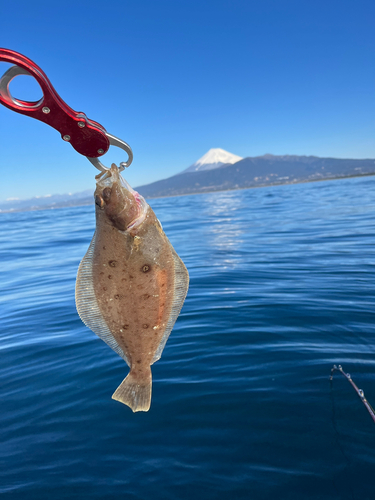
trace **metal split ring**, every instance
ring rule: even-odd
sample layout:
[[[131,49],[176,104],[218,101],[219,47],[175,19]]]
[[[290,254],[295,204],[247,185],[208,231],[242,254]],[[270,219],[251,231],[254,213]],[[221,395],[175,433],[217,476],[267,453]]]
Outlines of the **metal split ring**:
[[[124,141],[106,132],[105,133],[109,140],[110,145],[118,147],[122,149],[126,152],[128,156],[128,160],[125,162],[121,162],[119,168],[120,172],[126,168],[129,167],[133,160],[133,153],[131,147]],[[110,170],[110,168],[105,167],[98,158],[92,157],[86,157],[96,168],[102,172],[106,172]]]

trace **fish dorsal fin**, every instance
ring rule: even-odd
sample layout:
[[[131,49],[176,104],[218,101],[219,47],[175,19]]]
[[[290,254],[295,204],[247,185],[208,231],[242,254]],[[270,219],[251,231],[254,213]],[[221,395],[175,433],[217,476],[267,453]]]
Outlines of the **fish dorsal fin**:
[[[75,296],[76,300],[76,307],[79,315],[84,324],[89,328],[115,351],[118,355],[124,359],[130,367],[130,363],[125,354],[113,336],[104,319],[98,306],[93,284],[93,256],[95,245],[96,232],[93,237],[87,252],[80,264],[77,275]]]
[[[189,286],[189,277],[187,269],[171,245],[172,254],[173,254],[175,274],[174,295],[174,299],[171,311],[165,331],[151,363],[152,364],[160,359],[163,350],[183,305]]]

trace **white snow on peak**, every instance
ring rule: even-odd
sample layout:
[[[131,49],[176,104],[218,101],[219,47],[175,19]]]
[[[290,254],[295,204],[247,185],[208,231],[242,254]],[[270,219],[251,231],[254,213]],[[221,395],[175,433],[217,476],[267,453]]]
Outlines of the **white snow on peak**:
[[[229,163],[232,164],[242,159],[242,158],[238,156],[228,152],[220,148],[212,148],[195,163],[194,165],[198,167],[206,164],[219,163],[225,164]]]
[[[183,172],[191,172],[196,171],[209,170],[217,168],[225,164],[233,164],[243,159],[242,157],[235,155],[224,150],[220,148],[212,148],[196,162],[185,170]]]

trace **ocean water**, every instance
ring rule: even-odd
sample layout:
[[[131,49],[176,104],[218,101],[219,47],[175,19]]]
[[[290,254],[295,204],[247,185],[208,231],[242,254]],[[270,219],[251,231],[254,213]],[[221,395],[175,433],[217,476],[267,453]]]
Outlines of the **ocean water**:
[[[165,231],[190,272],[191,283],[187,299],[160,360],[153,367],[153,399],[149,413],[135,413],[110,397],[128,371],[126,364],[81,322],[75,309],[74,291],[77,268],[94,232],[94,206],[0,215],[1,290],[0,295],[0,497],[6,499],[127,499],[131,500],[296,499],[375,499],[375,425],[352,387],[338,372],[330,384],[331,365],[340,363],[375,405],[375,177],[341,180],[150,200]]]

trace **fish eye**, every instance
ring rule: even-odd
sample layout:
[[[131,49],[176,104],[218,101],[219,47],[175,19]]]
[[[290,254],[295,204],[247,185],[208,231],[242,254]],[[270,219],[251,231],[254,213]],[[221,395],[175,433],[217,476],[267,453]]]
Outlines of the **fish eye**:
[[[95,203],[99,208],[103,208],[105,203],[102,197],[98,195],[96,195],[95,198]]]
[[[103,191],[102,194],[103,200],[106,202],[108,202],[110,199],[112,189],[110,187],[106,187]]]

